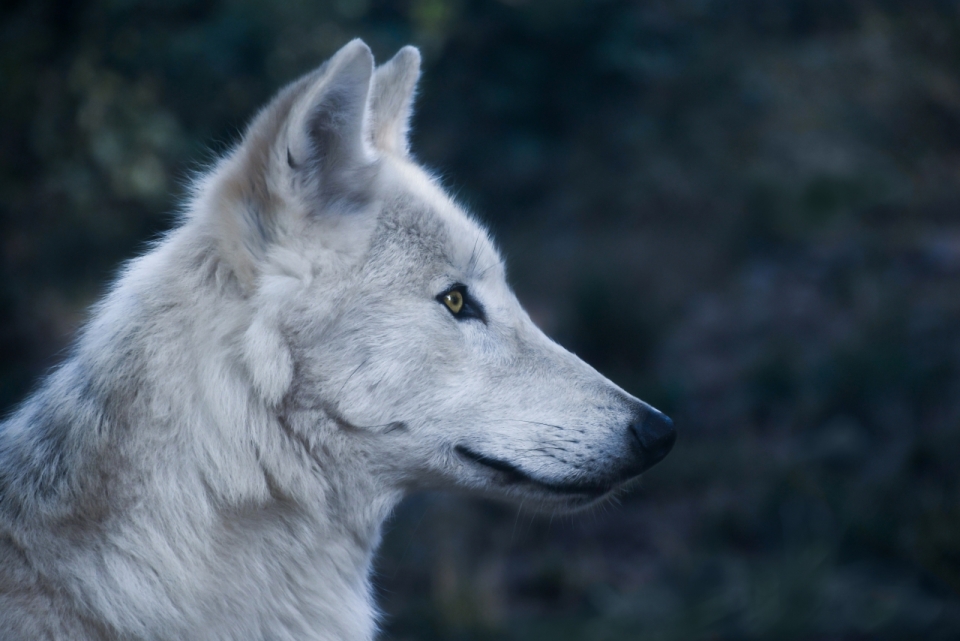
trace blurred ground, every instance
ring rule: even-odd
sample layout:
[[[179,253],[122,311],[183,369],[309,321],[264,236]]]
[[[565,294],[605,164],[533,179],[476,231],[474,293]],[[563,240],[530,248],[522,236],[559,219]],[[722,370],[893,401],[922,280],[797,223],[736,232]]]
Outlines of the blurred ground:
[[[377,573],[387,639],[783,640],[960,639],[960,263],[960,3],[944,0],[680,0],[673,2],[606,0],[341,0],[326,2],[104,0],[87,3],[46,1],[5,3],[0,19],[0,404],[9,409],[62,351],[118,264],[171,225],[190,176],[236,140],[245,123],[276,89],[324,59],[353,36],[365,37],[381,61],[410,41],[426,54],[413,149],[498,234],[519,296],[545,330],[632,392],[673,414],[682,433],[675,451],[618,503],[576,516],[534,516],[506,506],[445,495],[413,496],[390,523]]]

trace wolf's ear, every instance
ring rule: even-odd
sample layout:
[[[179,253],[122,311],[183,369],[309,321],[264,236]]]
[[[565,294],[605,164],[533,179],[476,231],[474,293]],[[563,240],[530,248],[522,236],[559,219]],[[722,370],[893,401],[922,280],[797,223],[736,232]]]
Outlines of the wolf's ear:
[[[408,140],[409,122],[412,111],[416,85],[420,75],[421,55],[414,46],[405,46],[391,60],[377,68],[374,74],[371,95],[372,133],[375,146],[380,150],[405,156],[408,152]]]
[[[316,196],[325,204],[342,199],[351,200],[355,196],[365,192],[374,172],[375,156],[367,141],[370,124],[368,101],[374,67],[373,55],[368,46],[359,39],[355,39],[340,49],[321,71],[320,77],[293,104],[286,123],[287,163],[307,184],[318,180]]]
[[[361,40],[353,40],[338,51],[326,64],[285,88],[252,122],[239,146],[198,184],[192,210],[204,221],[219,244],[220,256],[246,293],[252,292],[271,246],[301,232],[305,224],[322,219],[334,225],[354,219],[349,214],[368,202],[377,165],[376,155],[371,144],[369,98],[374,69],[372,52]],[[331,232],[327,237],[331,244],[336,240]]]

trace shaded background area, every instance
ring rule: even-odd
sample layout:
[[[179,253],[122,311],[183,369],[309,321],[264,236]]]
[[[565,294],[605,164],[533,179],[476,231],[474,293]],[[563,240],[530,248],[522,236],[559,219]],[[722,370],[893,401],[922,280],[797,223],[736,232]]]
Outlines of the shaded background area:
[[[172,223],[190,177],[237,140],[244,125],[273,92],[356,36],[365,38],[381,61],[411,41],[426,55],[413,149],[496,232],[520,298],[546,331],[634,393],[674,415],[682,434],[674,453],[618,502],[577,516],[537,517],[508,506],[445,495],[413,496],[390,523],[376,572],[386,639],[783,640],[960,639],[960,94],[960,4],[945,0],[679,0],[674,2],[607,0],[362,0],[263,2],[232,0],[121,0],[86,2],[6,2],[0,23],[0,407],[9,409],[59,356],[121,260],[134,255]]]

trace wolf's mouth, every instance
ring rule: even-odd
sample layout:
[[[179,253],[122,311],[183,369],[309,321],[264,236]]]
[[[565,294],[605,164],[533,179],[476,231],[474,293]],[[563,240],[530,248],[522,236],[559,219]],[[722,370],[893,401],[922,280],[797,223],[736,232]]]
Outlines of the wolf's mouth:
[[[615,484],[609,484],[570,482],[560,483],[542,480],[534,477],[515,465],[506,461],[475,452],[463,445],[457,445],[454,450],[463,458],[473,463],[498,472],[504,476],[507,484],[528,484],[560,494],[575,494],[593,498],[597,498],[607,493],[613,488]]]

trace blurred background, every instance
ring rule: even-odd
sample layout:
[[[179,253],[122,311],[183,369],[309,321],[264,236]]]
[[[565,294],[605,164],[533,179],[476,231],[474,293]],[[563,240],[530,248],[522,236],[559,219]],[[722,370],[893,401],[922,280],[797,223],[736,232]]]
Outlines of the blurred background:
[[[409,42],[422,48],[425,69],[414,125],[414,151],[495,233],[509,263],[511,282],[539,325],[615,381],[675,417],[681,436],[673,453],[620,501],[575,516],[535,516],[510,506],[442,494],[411,497],[389,523],[374,581],[385,613],[383,638],[391,640],[835,640],[960,639],[960,3],[952,0],[363,0],[256,2],[249,0],[11,1],[0,16],[0,409],[7,412],[57,360],[122,261],[140,252],[172,223],[191,177],[239,139],[245,124],[278,88],[320,63],[351,37],[364,37],[381,61]]]

